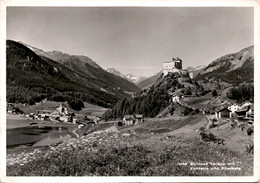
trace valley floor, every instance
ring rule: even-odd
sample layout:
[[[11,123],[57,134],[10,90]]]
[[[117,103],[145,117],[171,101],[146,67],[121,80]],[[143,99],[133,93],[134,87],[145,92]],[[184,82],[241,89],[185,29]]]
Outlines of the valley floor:
[[[224,138],[224,144],[203,141],[198,131],[201,127],[207,127],[208,121],[206,117],[202,115],[193,115],[180,119],[163,118],[153,119],[146,119],[143,124],[127,127],[121,127],[111,124],[101,124],[94,127],[87,133],[78,138],[73,138],[49,147],[28,150],[20,154],[9,154],[7,157],[7,176],[246,176],[253,175],[253,154],[246,152],[246,145],[253,142],[253,136],[247,136],[246,132],[240,131],[238,127],[231,128],[227,123],[218,128],[206,129],[206,133],[212,133],[217,137]]]

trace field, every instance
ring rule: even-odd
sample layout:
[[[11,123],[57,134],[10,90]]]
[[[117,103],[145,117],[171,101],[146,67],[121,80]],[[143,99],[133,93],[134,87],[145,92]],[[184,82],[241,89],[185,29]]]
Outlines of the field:
[[[225,144],[221,144],[203,141],[198,130],[200,127],[206,127],[208,123],[207,118],[201,115],[196,115],[181,119],[146,119],[143,124],[127,127],[119,127],[115,124],[100,125],[92,128],[91,132],[78,138],[67,140],[55,146],[51,146],[43,151],[39,150],[35,151],[28,156],[26,152],[20,156],[16,163],[10,165],[7,157],[7,175],[10,176],[106,176],[214,176],[247,176],[253,174],[253,155],[247,152],[245,148],[248,142],[252,142],[253,136],[247,136],[246,132],[242,132],[236,127],[230,129],[229,126],[221,126],[218,130],[214,128],[210,129],[206,129],[206,133],[214,133],[215,136],[224,138]],[[105,129],[111,127],[118,129],[117,131],[109,132],[105,132]],[[240,138],[231,138],[234,136],[239,136],[245,140],[239,143]],[[234,142],[237,147],[235,149],[231,146]]]

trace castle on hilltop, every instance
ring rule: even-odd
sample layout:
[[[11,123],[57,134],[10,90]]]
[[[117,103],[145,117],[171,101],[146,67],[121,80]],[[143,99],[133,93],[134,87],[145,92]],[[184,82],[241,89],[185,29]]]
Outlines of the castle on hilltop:
[[[173,58],[172,60],[168,62],[164,62],[163,65],[163,74],[166,75],[169,73],[175,72],[179,72],[179,70],[182,70],[182,61],[178,56],[177,58]]]
[[[173,58],[171,61],[165,62],[163,64],[163,72],[164,76],[168,75],[168,73],[178,73],[182,75],[189,75],[191,79],[192,77],[193,79],[193,73],[191,72],[186,71],[188,70],[183,70],[182,67],[182,61],[179,57],[175,57],[177,58]]]

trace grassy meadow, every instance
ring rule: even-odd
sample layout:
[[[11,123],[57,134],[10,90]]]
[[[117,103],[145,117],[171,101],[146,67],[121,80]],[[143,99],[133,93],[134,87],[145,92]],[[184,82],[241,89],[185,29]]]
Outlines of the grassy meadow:
[[[145,121],[145,123],[129,127],[117,127],[119,132],[108,132],[92,133],[68,140],[54,146],[50,146],[46,151],[38,151],[29,155],[25,153],[23,155],[17,163],[7,164],[7,175],[10,176],[248,176],[253,174],[253,155],[243,150],[246,144],[240,143],[241,149],[233,149],[228,146],[212,142],[206,142],[201,139],[200,135],[196,130],[201,127],[205,127],[207,121],[202,116],[198,115],[180,120],[169,119],[165,121],[161,119],[156,122],[155,119]],[[26,157],[26,162],[20,161]],[[99,132],[102,128],[99,125]],[[226,136],[225,141],[230,137]]]

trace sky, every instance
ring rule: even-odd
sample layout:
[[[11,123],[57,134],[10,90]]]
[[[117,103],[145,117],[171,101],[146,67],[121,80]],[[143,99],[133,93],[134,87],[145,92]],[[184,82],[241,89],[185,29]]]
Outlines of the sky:
[[[230,53],[234,53],[254,44],[254,15],[253,8],[237,7],[216,7],[212,8],[208,7],[7,7],[7,39],[23,42],[46,51],[51,51],[56,50],[71,54],[88,56],[105,69],[112,67],[124,74],[130,73],[139,76],[149,76],[162,70],[162,62],[169,61],[174,57],[180,57],[183,61],[183,67],[205,65],[207,65],[219,57]]]

